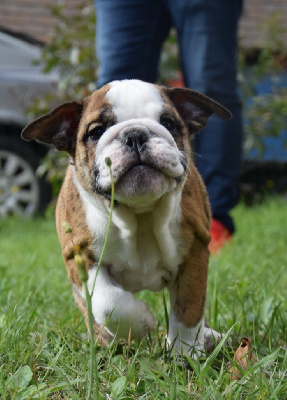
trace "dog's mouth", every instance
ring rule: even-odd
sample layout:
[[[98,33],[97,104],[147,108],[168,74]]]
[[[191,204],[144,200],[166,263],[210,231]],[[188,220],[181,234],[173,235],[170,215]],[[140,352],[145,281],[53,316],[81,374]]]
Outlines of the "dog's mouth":
[[[143,162],[137,162],[132,165],[130,165],[115,183],[115,197],[118,202],[134,206],[140,204],[148,207],[164,195],[172,191],[179,185],[179,181],[181,181],[182,177],[178,178],[172,177],[163,169],[151,163]]]
[[[152,163],[142,161],[138,161],[131,165],[127,165],[122,171],[116,182],[116,185],[120,185],[124,181],[131,181],[131,183],[135,183],[135,181],[143,179],[147,185],[148,182],[150,182],[150,185],[153,185],[153,180],[155,176],[162,179],[170,179],[170,176],[161,168]]]
[[[150,164],[143,162],[137,162],[121,171],[121,175],[117,175],[117,179],[114,180],[115,190],[115,198],[116,202],[132,205],[134,201],[146,202],[159,198],[164,193],[168,191],[170,186],[170,179],[158,168]],[[104,189],[98,186],[97,187],[97,193],[101,194],[106,198],[110,200],[111,198],[111,187]]]
[[[177,176],[175,176],[169,173],[169,171],[152,163],[144,162],[140,161],[130,166],[124,171],[122,175],[118,181],[119,182],[123,179],[124,179],[127,174],[138,174],[145,173],[150,171],[154,171],[165,176],[169,179],[174,179],[178,182],[181,181],[185,173],[185,171],[181,174]]]
[[[144,171],[154,170],[159,172],[160,173],[164,173],[157,167],[156,167],[153,165],[145,162],[139,161],[133,165],[129,166],[123,173],[120,179],[119,178],[119,182],[126,177],[127,174],[140,174],[146,172]]]

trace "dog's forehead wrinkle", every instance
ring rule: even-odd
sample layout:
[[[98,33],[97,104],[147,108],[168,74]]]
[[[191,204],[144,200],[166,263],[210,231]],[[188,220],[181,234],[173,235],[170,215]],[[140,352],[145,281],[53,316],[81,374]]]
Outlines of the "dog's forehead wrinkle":
[[[113,105],[114,114],[116,115],[118,122],[133,118],[140,118],[147,117],[158,120],[163,108],[163,100],[160,93],[154,85],[136,80],[125,80],[123,81],[116,81],[111,83],[110,88],[106,95],[107,100]]]
[[[99,118],[106,122],[107,121],[109,121],[110,125],[115,119],[115,116],[112,107],[109,105],[105,105],[100,109],[100,113]]]
[[[94,122],[96,122],[105,123],[110,125],[114,123],[115,123],[116,118],[113,111],[112,107],[109,105],[104,105],[99,108],[96,107],[93,111],[86,116],[84,122],[84,126],[86,127],[90,124]]]

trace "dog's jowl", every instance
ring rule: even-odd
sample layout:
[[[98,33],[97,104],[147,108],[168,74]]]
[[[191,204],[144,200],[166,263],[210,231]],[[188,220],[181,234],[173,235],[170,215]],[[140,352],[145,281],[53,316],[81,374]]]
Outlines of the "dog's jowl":
[[[57,229],[65,262],[76,302],[83,315],[87,314],[82,286],[74,263],[74,246],[78,246],[86,258],[89,276],[88,284],[91,291],[97,265],[103,246],[109,218],[111,199],[111,183],[110,170],[106,163],[108,157],[111,161],[111,169],[115,187],[115,206],[112,217],[112,224],[105,254],[96,279],[92,300],[95,333],[105,345],[115,336],[126,338],[131,334],[135,340],[140,340],[155,327],[156,322],[145,303],[134,298],[133,294],[142,290],[159,291],[166,287],[170,294],[171,308],[167,341],[177,352],[188,351],[195,356],[203,352],[205,343],[218,334],[204,325],[204,311],[207,281],[210,210],[204,185],[191,159],[190,137],[203,129],[209,117],[214,113],[223,118],[230,118],[230,113],[222,106],[206,96],[188,89],[174,88],[165,88],[135,80],[113,81],[82,101],[67,103],[59,106],[50,113],[34,121],[23,130],[22,137],[27,140],[36,139],[43,142],[54,144],[57,149],[68,152],[73,161],[69,167],[59,197],[56,212]],[[69,223],[73,232],[68,235],[62,227],[63,222]]]

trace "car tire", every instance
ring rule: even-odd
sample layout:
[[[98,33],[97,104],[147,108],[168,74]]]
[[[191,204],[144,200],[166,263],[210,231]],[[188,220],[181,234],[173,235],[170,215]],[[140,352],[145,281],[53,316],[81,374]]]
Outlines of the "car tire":
[[[20,136],[20,129],[5,129],[1,127],[0,130],[0,217],[6,217],[11,215],[28,216],[33,216],[44,211],[46,207],[51,200],[52,196],[51,186],[46,182],[45,177],[38,177],[36,171],[44,155],[47,150],[42,146],[36,143],[26,143]]]

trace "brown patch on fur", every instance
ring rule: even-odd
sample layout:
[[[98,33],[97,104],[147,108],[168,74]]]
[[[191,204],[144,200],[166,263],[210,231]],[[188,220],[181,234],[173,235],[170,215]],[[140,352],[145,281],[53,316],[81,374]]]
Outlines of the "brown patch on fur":
[[[63,256],[70,280],[79,287],[81,287],[81,283],[79,279],[76,267],[74,261],[74,247],[78,246],[86,258],[88,268],[90,268],[94,265],[96,261],[93,254],[93,249],[92,247],[93,239],[86,223],[86,217],[84,208],[77,189],[73,181],[72,172],[72,168],[69,166],[58,200],[56,211],[56,223],[59,240],[61,244]],[[69,223],[72,229],[72,233],[67,233],[62,226],[63,221]],[[73,204],[73,208],[66,205]]]
[[[105,97],[106,94],[110,88],[110,85],[107,85],[102,88],[91,95],[83,111],[80,125],[78,130],[76,151],[75,158],[75,169],[79,180],[83,186],[87,191],[92,192],[94,188],[94,183],[95,179],[94,172],[94,167],[96,147],[96,142],[89,141],[87,137],[88,126],[93,123],[98,123],[102,124],[108,128],[112,124],[116,123],[115,117],[111,109],[111,105],[107,101]]]
[[[176,127],[175,131],[171,133],[175,140],[178,148],[180,151],[184,151],[186,154],[190,155],[190,134],[184,122],[179,113],[176,109],[173,103],[167,94],[166,88],[160,87],[161,86],[156,86],[160,93],[165,105],[162,114],[169,114],[173,119],[176,123]]]
[[[209,203],[207,198],[207,194],[202,180],[193,164],[189,164],[190,172],[183,190],[182,201],[182,214],[183,218],[181,228],[183,237],[187,247],[187,254],[185,260],[179,267],[176,289],[177,290],[174,308],[176,316],[179,321],[183,322],[185,326],[190,327],[197,325],[203,316],[206,293],[207,283],[208,262],[209,258],[208,244],[210,240],[209,228],[211,216]]]

